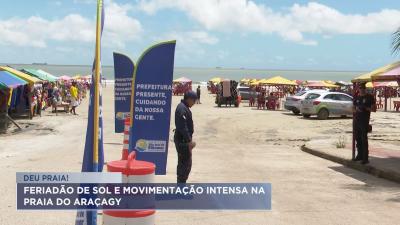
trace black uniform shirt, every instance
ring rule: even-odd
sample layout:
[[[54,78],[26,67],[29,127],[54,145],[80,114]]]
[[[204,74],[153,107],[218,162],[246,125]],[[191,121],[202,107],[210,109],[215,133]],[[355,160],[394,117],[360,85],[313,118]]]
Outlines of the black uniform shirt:
[[[192,140],[192,136],[194,131],[192,116],[192,114],[189,108],[185,103],[183,99],[178,105],[175,112],[175,122],[177,137],[183,142],[189,142]]]
[[[354,107],[356,107],[356,118],[357,120],[361,120],[365,119],[369,120],[371,111],[367,111],[367,107],[371,109],[373,104],[374,104],[374,99],[372,95],[368,94],[367,94],[363,96],[358,96],[354,98],[353,103]]]

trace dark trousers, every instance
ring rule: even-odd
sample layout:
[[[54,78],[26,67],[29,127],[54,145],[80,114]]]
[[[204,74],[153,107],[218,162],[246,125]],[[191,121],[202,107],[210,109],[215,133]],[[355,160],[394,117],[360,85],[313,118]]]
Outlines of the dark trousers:
[[[369,154],[368,145],[368,129],[369,123],[366,121],[361,120],[359,121],[355,121],[355,127],[356,141],[357,153],[357,157],[355,158],[362,159],[362,161],[368,161]]]
[[[189,149],[188,143],[183,143],[182,141],[175,139],[174,141],[178,155],[177,176],[177,183],[186,183],[190,173],[192,165],[192,154],[190,150]]]

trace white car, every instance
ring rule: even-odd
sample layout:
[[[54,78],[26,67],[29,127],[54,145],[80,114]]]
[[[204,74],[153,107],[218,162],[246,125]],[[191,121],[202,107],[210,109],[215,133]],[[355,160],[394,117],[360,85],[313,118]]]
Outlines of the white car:
[[[331,116],[340,116],[344,117],[353,115],[353,100],[352,96],[344,93],[338,92],[325,92],[321,93],[310,93],[306,95],[305,99],[301,101],[301,108],[300,112],[302,113],[303,117],[307,118],[313,115],[317,115],[318,119],[326,119]]]
[[[286,100],[284,104],[284,108],[288,110],[293,112],[295,115],[300,114],[301,101],[305,99],[306,95],[310,93],[319,93],[328,92],[325,90],[317,89],[313,89],[315,90],[301,91],[292,96],[290,96],[286,97]]]

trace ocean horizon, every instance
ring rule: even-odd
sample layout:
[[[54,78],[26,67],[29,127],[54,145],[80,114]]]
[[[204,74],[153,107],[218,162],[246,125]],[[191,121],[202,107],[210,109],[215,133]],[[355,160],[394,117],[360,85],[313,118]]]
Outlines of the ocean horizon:
[[[318,70],[285,69],[264,69],[242,68],[228,68],[218,67],[212,68],[190,67],[174,67],[174,79],[184,76],[191,79],[195,82],[207,81],[214,77],[221,77],[235,80],[239,80],[243,78],[255,78],[259,79],[264,78],[269,78],[275,76],[282,76],[288,79],[295,80],[321,80],[344,81],[348,81],[368,71],[362,71]],[[78,74],[83,75],[91,74],[91,70],[92,66],[88,65],[66,65],[44,64],[23,64],[1,63],[1,65],[8,65],[17,69],[29,68],[36,69],[41,69],[50,73],[56,76],[66,75],[70,76],[74,76]],[[102,71],[105,78],[109,80],[114,80],[114,67],[109,65],[106,66],[102,66]]]

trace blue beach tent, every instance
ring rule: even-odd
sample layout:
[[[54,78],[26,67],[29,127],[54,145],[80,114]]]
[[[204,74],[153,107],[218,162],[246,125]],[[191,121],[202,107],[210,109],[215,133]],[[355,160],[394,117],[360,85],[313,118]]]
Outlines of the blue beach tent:
[[[27,84],[27,82],[21,79],[6,71],[0,71],[0,82],[7,86],[7,87],[11,88],[15,88],[19,86]]]

